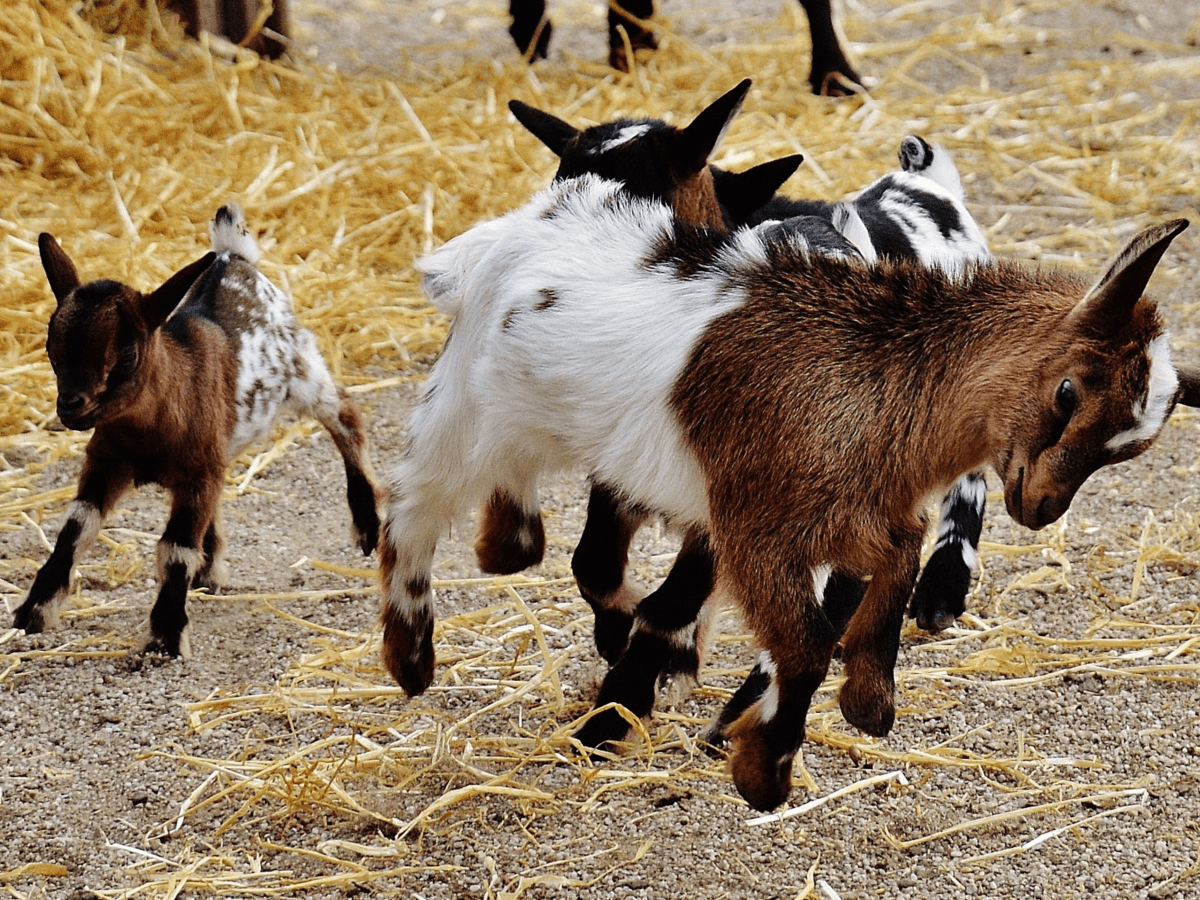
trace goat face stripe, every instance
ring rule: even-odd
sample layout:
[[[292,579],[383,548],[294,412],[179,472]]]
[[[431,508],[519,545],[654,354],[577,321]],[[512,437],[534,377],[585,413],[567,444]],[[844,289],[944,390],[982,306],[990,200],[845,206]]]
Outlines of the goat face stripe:
[[[1149,377],[1146,395],[1134,403],[1133,416],[1137,424],[1133,427],[1117,434],[1107,442],[1106,448],[1111,451],[1118,451],[1131,445],[1151,440],[1159,433],[1171,409],[1178,385],[1178,379],[1172,363],[1167,334],[1163,334],[1151,341],[1147,348],[1147,355],[1149,363]]]

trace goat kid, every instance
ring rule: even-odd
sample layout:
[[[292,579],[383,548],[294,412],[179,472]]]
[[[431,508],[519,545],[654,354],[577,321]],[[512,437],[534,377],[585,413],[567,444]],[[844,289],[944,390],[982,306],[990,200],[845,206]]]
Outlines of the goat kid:
[[[747,78],[705,109],[682,130],[656,119],[624,119],[580,130],[553,116],[513,99],[509,105],[515,116],[561,158],[555,181],[589,173],[622,182],[626,193],[671,205],[678,219],[688,225],[726,230],[730,224],[714,192],[713,172],[707,163],[740,108],[752,83]],[[535,484],[527,496],[513,497],[499,492],[486,503],[475,551],[481,570],[493,574],[510,574],[540,563],[544,553],[544,532]],[[797,155],[767,163],[743,173],[722,173],[731,193],[737,193],[752,208],[766,203],[803,160]],[[624,631],[614,637],[622,647],[627,637],[630,618],[624,617]],[[617,601],[622,608],[641,598],[630,595]],[[457,315],[458,308],[444,309],[448,315]]]
[[[681,693],[695,683],[713,607],[695,604],[710,594],[715,583],[714,560],[702,536],[686,534],[677,562],[662,585],[648,598],[625,578],[630,541],[649,513],[620,503],[618,493],[593,479],[585,528],[571,562],[578,586],[595,613],[595,639],[599,652],[613,667],[602,684],[596,706],[618,703],[641,717],[652,711],[658,680],[669,678]],[[765,240],[801,230],[814,250],[854,255],[846,236],[872,261],[880,255],[914,258],[955,273],[971,262],[990,257],[983,235],[964,205],[961,179],[949,155],[911,134],[900,145],[901,170],[879,178],[849,204],[772,196],[764,203],[764,193],[782,183],[764,173],[790,175],[791,160],[779,160],[738,175],[710,167],[727,226],[761,223]],[[656,198],[676,206],[670,172],[651,136],[668,126],[654,120],[621,120],[582,131],[550,114],[511,100],[510,107],[520,122],[561,159],[555,180],[587,173],[620,180],[633,195]],[[963,475],[943,500],[938,543],[919,580],[910,611],[923,629],[940,631],[963,612],[981,529],[986,486],[981,472]],[[866,588],[859,580],[834,572],[825,592],[826,613],[836,622],[846,622]],[[521,514],[498,496],[485,508],[482,529],[490,546],[503,546],[503,534],[520,534]],[[631,630],[635,620],[665,628],[651,613],[666,611],[679,634],[669,655],[641,646]],[[593,747],[625,736],[626,720],[614,710],[592,717],[577,737]],[[753,685],[764,683],[757,669],[717,722],[728,724],[754,699]],[[478,555],[483,570],[503,575],[520,569],[528,562],[517,555],[487,557]],[[707,737],[718,743],[723,730],[715,725]],[[681,611],[694,609],[694,622]]]
[[[150,616],[150,634],[142,650],[174,656],[190,656],[186,594],[190,585],[218,588],[224,576],[224,544],[217,509],[228,461],[265,436],[284,410],[314,415],[330,433],[345,463],[354,540],[366,555],[375,548],[379,527],[377,500],[360,412],[348,395],[336,385],[316,347],[315,337],[296,322],[291,299],[259,272],[260,248],[247,230],[240,209],[232,204],[220,208],[211,224],[212,252],[186,267],[149,295],[108,279],[81,284],[75,266],[50,234],[39,235],[40,256],[57,304],[49,325],[47,351],[58,385],[57,411],[64,425],[75,430],[95,429],[86,449],[78,490],[49,560],[39,570],[27,597],[15,613],[14,626],[33,634],[56,627],[61,606],[69,592],[76,559],[94,541],[106,516],[129,486],[157,482],[172,494],[171,514],[156,553],[160,590]]]
[[[831,570],[871,579],[840,640],[847,679],[839,697],[846,720],[874,736],[888,733],[894,719],[893,672],[900,627],[918,568],[926,496],[989,461],[1003,478],[1007,510],[1021,524],[1038,529],[1060,517],[1085,479],[1100,466],[1135,457],[1150,445],[1178,398],[1200,394],[1193,382],[1180,388],[1161,318],[1142,290],[1169,242],[1187,225],[1183,219],[1141,232],[1090,288],[1074,276],[989,261],[955,275],[900,260],[866,266],[810,253],[803,236],[768,243],[754,230],[723,236],[677,224],[667,206],[622,195],[621,185],[585,177],[555,185],[515,213],[471,229],[422,262],[426,290],[436,302],[462,310],[410,427],[410,443],[391,480],[381,548],[385,664],[403,685],[427,685],[433,669],[431,566],[437,539],[454,515],[502,490],[521,497],[545,470],[581,467],[620,491],[622,501],[658,512],[683,530],[703,533],[720,564],[720,576],[771,661],[770,686],[734,726],[733,777],[739,791],[755,808],[772,809],[786,798],[809,704],[827,669],[838,637],[820,603]]]

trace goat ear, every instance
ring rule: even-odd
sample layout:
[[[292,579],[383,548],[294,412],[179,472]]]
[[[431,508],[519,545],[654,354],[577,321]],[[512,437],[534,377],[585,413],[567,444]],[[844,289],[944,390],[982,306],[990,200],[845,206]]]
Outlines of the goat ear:
[[[162,325],[177,306],[197,279],[214,261],[216,254],[210,251],[202,258],[186,266],[173,275],[157,289],[144,297],[141,305],[142,313],[148,330],[153,331]]]
[[[1105,272],[1070,313],[1067,322],[1103,336],[1115,334],[1129,322],[1134,307],[1143,294],[1153,272],[1171,241],[1189,225],[1188,219],[1178,219],[1142,230],[1115,258]]]
[[[39,250],[42,264],[56,300],[60,305],[69,293],[81,284],[74,264],[62,249],[53,236],[47,233],[40,233],[38,240]]]
[[[707,164],[708,159],[722,139],[730,123],[741,107],[752,82],[746,78],[740,84],[717,100],[704,110],[681,132],[676,136],[671,149],[673,160],[678,170],[687,174],[699,173]]]
[[[508,102],[509,109],[519,122],[553,152],[561,158],[569,145],[581,132],[575,127],[551,114],[537,109],[515,99]]]
[[[1200,407],[1200,369],[1188,366],[1176,366],[1176,374],[1179,382],[1176,402],[1180,405],[1190,407]]]
[[[713,167],[714,187],[719,201],[731,220],[736,223],[742,222],[772,199],[782,185],[796,170],[803,160],[801,153],[764,163],[739,173],[731,173]]]

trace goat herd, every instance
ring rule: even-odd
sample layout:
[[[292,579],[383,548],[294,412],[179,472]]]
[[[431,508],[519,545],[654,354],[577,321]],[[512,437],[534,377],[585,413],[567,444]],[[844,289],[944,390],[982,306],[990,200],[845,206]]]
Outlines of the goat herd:
[[[217,505],[228,461],[271,429],[282,410],[311,413],[328,429],[344,459],[356,542],[381,557],[384,662],[410,696],[434,680],[432,562],[438,538],[456,514],[483,504],[476,558],[485,573],[513,573],[540,562],[545,547],[537,480],[547,470],[581,469],[591,477],[587,521],[571,564],[581,593],[595,612],[595,647],[610,665],[596,701],[649,715],[662,677],[695,680],[718,593],[733,598],[762,648],[756,667],[702,737],[715,747],[731,741],[733,782],[752,807],[771,810],[786,799],[809,705],[835,654],[845,666],[839,704],[846,720],[871,735],[886,735],[894,720],[894,668],[905,609],[927,630],[943,629],[963,611],[983,519],[986,464],[1003,479],[1006,510],[1019,524],[1038,529],[1058,519],[1092,472],[1146,451],[1176,404],[1200,406],[1200,371],[1173,365],[1163,318],[1143,291],[1167,246],[1188,222],[1173,221],[1141,231],[1090,284],[1071,274],[994,259],[965,205],[957,170],[943,150],[911,135],[899,144],[900,167],[841,204],[789,199],[775,193],[800,162],[798,155],[732,174],[708,163],[750,87],[746,80],[679,129],[657,120],[622,120],[582,130],[514,100],[510,110],[561,159],[553,184],[517,210],[472,228],[417,264],[427,295],[454,323],[409,426],[409,445],[382,490],[375,487],[360,412],[334,381],[286,295],[258,271],[259,249],[234,204],[219,209],[211,225],[212,251],[147,295],[109,279],[84,283],[53,236],[40,235],[41,260],[57,303],[46,340],[64,426],[91,430],[77,492],[55,546],[14,619],[29,634],[54,627],[76,564],[118,499],[132,484],[159,483],[172,494],[171,513],[156,554],[160,584],[145,652],[188,655],[187,590],[221,583],[224,548]],[[656,514],[683,533],[682,548],[665,581],[644,598],[625,573],[633,533]],[[612,708],[591,716],[576,737],[597,748],[626,737],[627,721]],[[946,490],[934,553],[920,574],[926,500]]]

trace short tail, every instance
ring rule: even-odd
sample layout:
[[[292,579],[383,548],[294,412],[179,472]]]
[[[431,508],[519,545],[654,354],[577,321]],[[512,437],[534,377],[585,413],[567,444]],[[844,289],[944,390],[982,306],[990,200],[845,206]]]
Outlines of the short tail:
[[[218,210],[210,224],[210,234],[213,252],[219,253],[229,252],[241,257],[256,265],[261,258],[261,251],[256,241],[249,231],[240,206],[234,202],[229,202]]]
[[[901,167],[904,171],[925,176],[947,190],[961,203],[964,199],[964,192],[957,167],[946,150],[937,144],[931,145],[919,136],[910,134],[903,138],[899,152]]]

